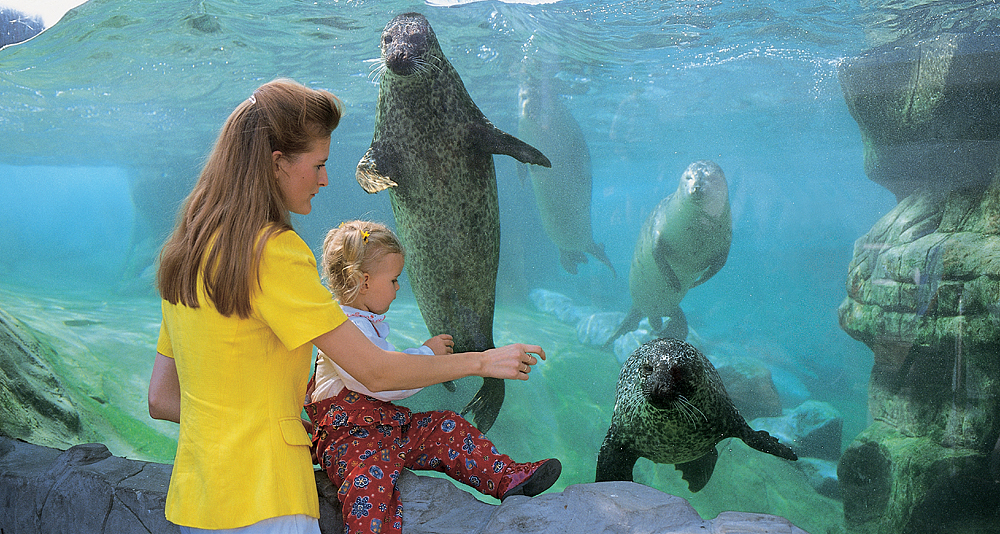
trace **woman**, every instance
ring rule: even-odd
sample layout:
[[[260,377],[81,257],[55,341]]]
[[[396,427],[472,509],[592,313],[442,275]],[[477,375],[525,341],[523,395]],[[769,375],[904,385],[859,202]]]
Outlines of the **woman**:
[[[289,80],[277,80],[261,86],[229,116],[192,193],[187,198],[175,230],[161,252],[158,280],[163,316],[149,391],[150,416],[181,423],[177,451],[166,504],[166,517],[186,531],[234,529],[239,533],[262,532],[318,533],[318,500],[309,450],[310,440],[300,420],[314,344],[371,391],[418,388],[467,376],[478,376],[527,380],[529,368],[545,355],[539,346],[516,344],[474,354],[418,356],[378,349],[347,318],[320,281],[312,251],[291,228],[289,212],[303,215],[311,212],[311,200],[327,182],[326,168],[331,134],[340,120],[340,104],[332,94],[307,88]]]

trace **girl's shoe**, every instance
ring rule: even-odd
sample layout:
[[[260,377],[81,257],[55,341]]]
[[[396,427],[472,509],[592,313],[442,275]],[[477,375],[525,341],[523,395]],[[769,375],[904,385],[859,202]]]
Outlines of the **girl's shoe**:
[[[513,495],[522,495],[530,497],[536,496],[551,487],[561,474],[561,462],[557,459],[548,459],[526,464],[515,464],[513,468],[514,472],[506,475],[500,487],[503,488],[506,482],[507,491],[501,491],[501,501]]]

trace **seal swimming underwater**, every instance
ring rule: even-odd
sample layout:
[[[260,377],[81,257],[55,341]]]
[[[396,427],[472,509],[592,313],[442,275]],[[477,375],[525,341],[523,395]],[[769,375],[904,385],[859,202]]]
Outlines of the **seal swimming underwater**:
[[[495,347],[492,333],[500,239],[498,195],[492,154],[507,154],[522,162],[550,166],[550,162],[540,151],[495,127],[475,105],[458,74],[445,57],[426,17],[417,13],[408,13],[392,18],[383,31],[380,43],[382,72],[372,144],[357,166],[356,179],[367,192],[374,193],[388,188],[397,228],[407,251],[407,271],[418,306],[431,335],[452,334],[455,352],[480,351]],[[503,402],[504,381],[486,377],[481,388],[461,413],[471,413],[477,427],[485,433],[492,426]]]
[[[731,245],[732,227],[727,181],[721,168],[713,161],[701,160],[690,164],[681,177],[677,190],[659,203],[644,223],[636,243],[629,275],[629,284],[632,306],[619,328],[609,339],[606,346],[610,345],[618,336],[635,329],[642,317],[648,317],[654,332],[662,328],[661,317],[670,316],[669,332],[659,331],[658,335],[683,339],[687,337],[687,321],[678,305],[688,290],[708,280],[724,266]]]
[[[552,88],[551,83],[535,79],[529,75],[525,75],[519,90],[519,106],[518,137],[549,154],[553,164],[551,168],[539,167],[528,168],[528,172],[545,233],[559,249],[561,266],[569,273],[577,275],[577,264],[589,261],[584,253],[589,253],[607,266],[616,277],[615,270],[602,245],[595,243],[592,236],[591,211],[592,183],[590,154],[580,126]]]
[[[715,368],[703,354],[690,344],[676,339],[661,338],[644,343],[625,361],[619,378],[612,421],[598,457],[595,481],[633,481],[632,470],[638,458],[644,457],[654,462],[675,464],[693,493],[702,489],[711,477],[718,455],[715,445],[725,438],[734,437],[742,439],[751,448],[789,460],[797,460],[796,454],[765,431],[755,431],[746,422],[731,401]]]

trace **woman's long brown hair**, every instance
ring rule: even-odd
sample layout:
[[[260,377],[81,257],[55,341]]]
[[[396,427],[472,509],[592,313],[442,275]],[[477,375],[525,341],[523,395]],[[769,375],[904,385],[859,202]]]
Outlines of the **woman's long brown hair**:
[[[259,285],[258,268],[265,242],[273,235],[291,229],[289,213],[277,182],[272,155],[277,150],[290,157],[308,152],[314,142],[329,138],[341,118],[341,103],[329,92],[310,89],[290,80],[279,79],[261,86],[229,116],[192,192],[186,199],[174,231],[161,251],[158,275],[158,287],[161,297],[168,302],[198,308],[198,272],[204,267],[204,284],[207,296],[222,315],[248,318],[252,312],[253,282]]]

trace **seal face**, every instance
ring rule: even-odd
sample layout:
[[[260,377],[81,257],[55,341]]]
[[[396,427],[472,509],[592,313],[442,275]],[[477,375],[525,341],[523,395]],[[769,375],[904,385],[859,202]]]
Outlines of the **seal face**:
[[[598,457],[596,481],[622,480],[631,481],[633,466],[640,456],[655,462],[675,464],[692,492],[700,491],[711,477],[718,455],[715,445],[723,439],[731,437],[741,438],[749,447],[786,459],[797,460],[795,453],[766,432],[752,430],[731,401],[715,368],[703,354],[690,344],[676,339],[661,338],[643,344],[626,361],[620,373],[612,421]]]
[[[506,154],[526,163],[550,166],[543,153],[493,126],[473,102],[457,72],[446,59],[426,17],[416,13],[406,13],[391,20],[384,29],[380,43],[382,69],[372,145],[358,164],[356,179],[369,194],[388,189],[396,225],[407,252],[407,271],[420,311],[431,335],[453,334],[455,352],[480,351],[494,347],[492,328],[500,242],[499,211],[493,154]],[[478,428],[485,432],[492,426],[504,398],[503,380],[485,378],[483,386],[461,413],[471,413]]]
[[[677,190],[661,201],[645,221],[636,243],[629,275],[629,283],[632,307],[619,328],[610,338],[608,344],[624,333],[635,329],[641,317],[648,317],[653,330],[660,330],[664,316],[672,317],[669,332],[661,330],[659,334],[684,339],[687,334],[687,322],[678,305],[689,289],[701,284],[716,274],[725,264],[731,244],[732,226],[726,178],[721,168],[714,162],[703,160],[690,164],[680,178]]]

